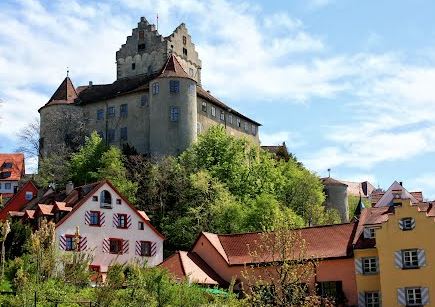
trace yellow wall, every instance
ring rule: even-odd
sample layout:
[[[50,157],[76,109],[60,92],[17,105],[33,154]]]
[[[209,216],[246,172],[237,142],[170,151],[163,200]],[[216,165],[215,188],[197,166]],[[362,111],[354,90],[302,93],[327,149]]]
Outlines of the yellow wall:
[[[435,222],[433,217],[427,217],[425,212],[419,212],[416,206],[412,206],[409,200],[402,200],[402,206],[396,207],[395,213],[390,215],[388,221],[382,224],[380,229],[376,229],[376,248],[361,250],[355,250],[355,258],[369,256],[378,256],[380,274],[373,276],[356,275],[358,292],[373,291],[379,287],[379,280],[382,297],[382,306],[399,306],[397,298],[397,289],[409,287],[427,287],[429,290],[429,304],[424,307],[435,306]],[[424,267],[417,269],[401,269],[396,267],[394,253],[404,249],[415,249],[421,249],[425,250],[426,264]],[[399,228],[399,220],[407,217],[411,217],[415,219],[416,225],[414,229],[408,231],[404,231]]]

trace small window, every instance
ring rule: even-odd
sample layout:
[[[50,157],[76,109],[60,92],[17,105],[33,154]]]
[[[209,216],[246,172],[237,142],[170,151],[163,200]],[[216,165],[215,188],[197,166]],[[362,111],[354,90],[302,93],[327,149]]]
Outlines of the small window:
[[[142,107],[144,106],[148,106],[148,95],[142,95],[141,97],[141,101],[140,103]]]
[[[115,107],[111,106],[112,107],[108,107],[107,110],[107,115],[110,119],[111,118],[115,117]]]
[[[415,220],[412,218],[404,218],[399,221],[402,230],[407,231],[414,229],[415,225]]]
[[[194,84],[190,84],[188,87],[189,94],[195,94],[196,85]]]
[[[5,183],[4,187],[6,191],[7,190],[11,190],[12,188],[12,187],[11,183]]]
[[[141,241],[140,244],[140,254],[141,256],[145,256],[150,257],[151,255],[151,242],[147,241]]]
[[[175,106],[171,106],[170,111],[170,121],[175,122],[177,122],[179,118],[179,108]]]
[[[237,127],[240,128],[241,126],[241,121],[238,117],[237,119]]]
[[[128,139],[127,132],[127,127],[124,127],[120,128],[120,138],[122,141],[126,141]]]
[[[183,48],[183,55],[186,56],[187,56],[187,49],[185,48]]]
[[[377,258],[375,257],[369,257],[367,258],[362,258],[363,272],[365,274],[373,274],[378,272],[377,263]]]
[[[100,226],[100,212],[98,211],[91,211],[89,217],[89,225],[92,226]]]
[[[25,200],[30,201],[33,197],[33,192],[30,191],[26,191],[25,194]]]
[[[170,93],[179,93],[180,85],[180,81],[178,80],[170,80]]]
[[[380,293],[378,292],[366,292],[365,295],[365,307],[380,307]]]
[[[187,41],[187,40],[186,36],[183,36],[183,45],[186,45]]]
[[[153,82],[152,89],[152,93],[153,95],[157,95],[159,92],[159,84],[160,83],[156,82],[154,84]]]
[[[139,44],[138,45],[138,51],[144,51],[145,49],[145,44],[143,43]]]
[[[189,68],[189,76],[192,77],[194,76],[194,70],[191,68]]]
[[[232,114],[229,114],[228,117],[229,124],[231,124],[232,126],[233,122],[233,118]]]
[[[418,253],[417,249],[414,249],[410,250],[403,250],[402,252],[402,256],[403,268],[417,268],[419,267],[418,258]]]
[[[422,304],[422,297],[421,288],[406,288],[406,300],[407,306],[421,306]]]
[[[71,251],[75,250],[75,244],[74,235],[65,235],[65,250],[67,251]]]
[[[140,221],[138,223],[138,229],[140,230],[144,230],[144,222]]]
[[[221,121],[225,121],[225,115],[224,111],[221,111],[220,114],[220,119]]]
[[[216,115],[216,109],[213,105],[211,108],[211,115],[215,117]]]
[[[112,206],[112,198],[110,192],[106,191],[108,190],[103,190],[100,194],[100,206],[102,207],[106,207],[111,208]]]
[[[103,120],[104,118],[104,110],[102,109],[98,109],[97,112],[97,120]]]
[[[253,135],[256,135],[256,127],[253,123],[251,126],[251,131]]]
[[[203,112],[207,112],[207,103],[206,102],[202,102],[202,104],[201,108]]]
[[[109,239],[109,252],[113,254],[122,254],[122,239]]]
[[[372,239],[375,238],[375,228],[371,227],[368,227],[364,229],[364,238],[368,239]]]
[[[135,70],[136,66],[135,63],[132,63],[131,66],[132,70]]]
[[[92,201],[98,201],[98,196],[93,196],[92,199]]]
[[[115,129],[108,129],[107,134],[107,139],[109,143],[113,143],[115,140]]]
[[[6,162],[3,164],[3,168],[7,169],[12,168],[13,163],[11,162]]]
[[[123,104],[121,105],[120,106],[120,117],[127,117],[128,115],[128,106],[127,104]]]
[[[247,131],[248,131],[248,123],[246,122],[244,122],[244,130]]]
[[[138,37],[139,35],[139,39],[144,39],[144,31],[142,30],[140,30],[138,34],[139,34]]]
[[[117,228],[121,228],[124,229],[128,228],[127,225],[127,215],[125,214],[118,214],[117,217],[118,219]]]
[[[121,199],[117,198],[119,199],[116,199],[116,203],[117,205],[121,205]]]

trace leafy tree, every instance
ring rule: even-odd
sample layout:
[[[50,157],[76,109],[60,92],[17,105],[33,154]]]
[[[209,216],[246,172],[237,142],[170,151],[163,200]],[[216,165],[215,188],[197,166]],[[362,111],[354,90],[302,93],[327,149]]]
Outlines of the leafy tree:
[[[13,221],[11,224],[11,231],[6,238],[5,243],[5,249],[6,253],[5,255],[6,259],[13,259],[22,256],[26,251],[26,244],[30,238],[32,232],[30,227],[28,225],[24,224],[19,221]]]

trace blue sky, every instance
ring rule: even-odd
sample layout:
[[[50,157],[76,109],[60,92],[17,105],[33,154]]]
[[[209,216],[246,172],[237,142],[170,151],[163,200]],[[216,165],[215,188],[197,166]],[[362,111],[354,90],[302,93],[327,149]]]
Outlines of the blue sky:
[[[387,1],[315,0],[273,1],[127,0],[97,2],[81,1],[5,0],[0,2],[0,96],[2,101],[0,127],[0,152],[13,151],[16,147],[16,132],[38,114],[37,109],[45,103],[65,76],[66,67],[70,67],[70,75],[75,85],[113,82],[115,78],[115,53],[143,15],[152,23],[159,13],[159,32],[166,36],[182,22],[186,23],[203,63],[203,86],[235,108],[262,123],[259,136],[265,146],[285,141],[291,151],[310,169],[324,177],[330,167],[334,177],[350,180],[367,180],[386,189],[395,180],[402,181],[409,190],[422,190],[427,198],[435,198],[435,90],[435,24],[433,17],[435,2],[418,0]]]

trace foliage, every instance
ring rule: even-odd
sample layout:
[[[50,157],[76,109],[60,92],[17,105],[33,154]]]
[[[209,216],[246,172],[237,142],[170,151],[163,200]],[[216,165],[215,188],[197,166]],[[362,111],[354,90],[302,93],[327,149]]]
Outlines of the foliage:
[[[11,224],[11,231],[6,238],[5,243],[5,255],[6,259],[13,259],[22,255],[26,252],[26,243],[30,239],[31,233],[31,229],[28,225],[24,224],[19,221],[13,221]]]
[[[41,187],[47,187],[53,184],[60,186],[65,186],[69,179],[69,159],[70,153],[65,151],[61,151],[59,150],[56,154],[50,155],[39,159],[38,174],[34,178],[36,184]]]
[[[353,217],[354,219],[354,214],[357,206],[359,202],[360,197],[359,196],[349,195],[348,198],[349,213],[349,217],[350,221]],[[368,205],[369,207],[370,201],[367,197],[362,197],[362,200],[364,204],[367,208]]]
[[[40,138],[39,134],[40,130],[40,122],[38,117],[35,117],[34,119],[19,131],[17,135],[19,143],[19,147],[17,148],[17,152],[23,152],[27,157],[32,158],[38,157],[40,152]]]

